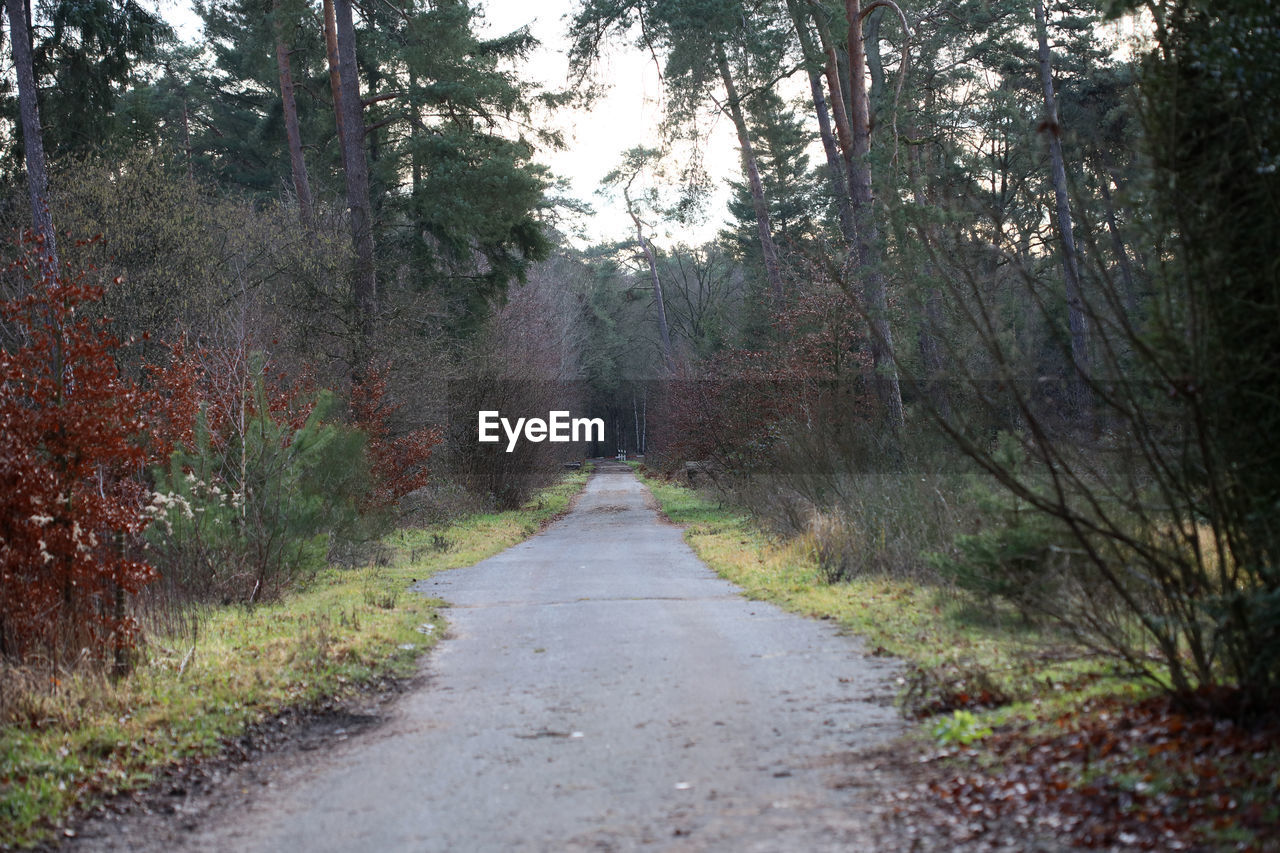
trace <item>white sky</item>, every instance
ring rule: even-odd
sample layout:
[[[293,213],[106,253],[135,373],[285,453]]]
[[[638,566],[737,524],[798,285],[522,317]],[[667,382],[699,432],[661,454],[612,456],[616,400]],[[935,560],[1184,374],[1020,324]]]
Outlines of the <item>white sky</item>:
[[[616,45],[604,59],[598,78],[609,85],[608,92],[589,110],[562,110],[555,120],[565,137],[566,150],[543,152],[539,160],[549,166],[556,176],[569,180],[569,194],[591,204],[597,214],[576,223],[580,235],[570,235],[576,245],[630,236],[633,228],[620,201],[613,202],[596,194],[602,178],[619,163],[621,152],[638,145],[658,145],[658,126],[662,116],[662,85],[651,56],[627,45]],[[479,0],[476,5],[485,15],[481,33],[495,36],[528,24],[541,45],[522,70],[525,77],[552,89],[562,89],[568,81],[567,31],[576,0]],[[662,244],[697,243],[712,237],[722,226],[728,194],[724,179],[739,176],[737,144],[730,122],[722,119],[711,122],[704,163],[716,189],[706,208],[708,221],[696,225],[657,224],[653,236]],[[191,10],[189,0],[158,0],[160,11],[186,41],[200,39],[200,22]]]
[[[619,164],[621,152],[638,145],[658,146],[663,107],[662,82],[651,56],[626,44],[617,44],[604,56],[598,78],[609,86],[607,93],[589,111],[565,110],[556,121],[565,135],[566,150],[546,153],[542,159],[557,175],[569,179],[572,196],[589,201],[598,212],[594,220],[581,223],[589,240],[630,235],[633,227],[620,202],[613,202],[597,194],[601,179]],[[481,0],[488,33],[507,32],[528,24],[541,45],[524,70],[527,75],[550,88],[563,88],[568,79],[567,32],[575,0],[540,0],[536,5],[524,0]],[[728,120],[712,122],[706,165],[719,191],[707,206],[709,221],[692,227],[655,223],[658,237],[665,241],[696,243],[712,236],[721,228],[727,194],[723,187],[724,178],[735,176],[738,160],[736,139]]]

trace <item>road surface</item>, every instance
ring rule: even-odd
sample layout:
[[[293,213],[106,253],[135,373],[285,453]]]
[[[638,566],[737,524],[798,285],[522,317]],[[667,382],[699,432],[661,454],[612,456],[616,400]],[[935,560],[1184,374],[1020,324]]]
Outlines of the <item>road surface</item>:
[[[627,467],[613,463],[600,466],[571,513],[532,539],[475,566],[441,573],[419,584],[420,592],[449,601],[449,635],[430,656],[423,686],[394,703],[388,721],[369,732],[314,750],[260,778],[233,808],[213,809],[162,841],[166,849],[271,851],[740,850],[838,850],[882,848],[865,813],[872,790],[853,770],[857,754],[890,740],[902,730],[892,700],[894,663],[865,655],[859,640],[840,635],[830,623],[808,620],[745,598],[696,558],[676,528],[660,518],[647,491]],[[101,838],[106,849],[127,839]]]

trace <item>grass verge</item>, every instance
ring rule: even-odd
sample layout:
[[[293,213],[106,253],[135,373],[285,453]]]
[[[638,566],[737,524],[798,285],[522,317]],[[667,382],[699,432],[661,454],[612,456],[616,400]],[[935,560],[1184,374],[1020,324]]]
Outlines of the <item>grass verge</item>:
[[[685,540],[710,567],[751,595],[813,618],[830,619],[865,639],[873,653],[890,654],[907,662],[900,684],[906,715],[929,719],[909,736],[923,781],[894,795],[894,812],[904,820],[927,820],[960,845],[1002,827],[1088,846],[1124,849],[1280,850],[1280,724],[1241,726],[1230,721],[1189,718],[1167,697],[1077,647],[1049,627],[1029,624],[1011,609],[960,590],[871,575],[832,585],[823,582],[816,554],[807,551],[803,537],[782,542],[766,538],[746,515],[701,493],[640,472],[668,518],[685,528]]]
[[[397,531],[388,540],[396,555],[389,565],[355,570],[327,569],[282,601],[255,606],[214,608],[202,614],[195,640],[151,636],[134,674],[117,682],[80,672],[34,684],[31,673],[0,672],[18,720],[0,728],[0,847],[31,847],[59,833],[66,817],[118,792],[146,787],[161,769],[189,759],[215,755],[248,726],[290,708],[310,707],[352,694],[387,677],[405,677],[414,671],[418,657],[435,644],[444,627],[438,609],[442,603],[410,592],[408,586],[441,570],[470,565],[523,540],[564,511],[589,476],[585,470],[569,474],[518,510],[469,517],[438,529]]]
[[[910,664],[902,679],[904,710],[909,716],[925,716],[957,709],[998,709],[992,722],[1036,712],[1043,704],[1066,706],[1093,692],[1142,692],[1128,679],[1116,678],[1107,664],[1075,647],[1049,628],[1028,624],[1019,614],[998,602],[979,600],[962,590],[870,575],[835,584],[824,582],[818,560],[803,537],[781,542],[765,536],[747,515],[692,489],[641,473],[668,518],[685,528],[685,540],[714,571],[743,588],[748,596],[769,601],[806,616],[837,621],[844,628],[865,638],[873,653],[894,655]]]

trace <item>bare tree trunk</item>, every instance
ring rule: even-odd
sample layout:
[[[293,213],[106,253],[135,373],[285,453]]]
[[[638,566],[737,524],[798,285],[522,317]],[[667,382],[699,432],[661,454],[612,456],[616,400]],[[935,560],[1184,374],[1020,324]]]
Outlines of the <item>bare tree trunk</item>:
[[[345,131],[341,107],[341,77],[334,0],[323,0],[324,28],[326,47],[326,56],[329,74],[329,80],[334,108],[337,137],[345,171],[346,151]]]
[[[126,592],[117,575],[113,582],[112,620],[113,624],[113,653],[112,676],[118,679],[128,674],[130,669],[129,649],[124,630],[126,614]],[[117,532],[114,537],[114,544],[119,560],[123,562],[126,550],[125,538],[123,532]]]
[[[919,346],[923,365],[926,371],[927,381],[927,391],[939,416],[950,421],[952,414],[950,395],[942,377],[943,369],[943,359],[938,341],[941,328],[941,293],[939,287],[929,287],[927,291],[919,335]]]
[[[1061,139],[1061,133],[1052,76],[1052,70],[1043,0],[1035,0],[1034,7],[1038,44],[1038,61],[1045,106],[1045,121],[1050,153],[1052,182],[1055,196],[1055,222],[1060,236],[1067,305],[1071,356],[1077,371],[1087,378],[1091,371],[1088,321],[1083,302],[1076,247],[1074,239]],[[1090,407],[1086,389],[1081,383],[1072,383],[1078,387],[1073,403],[1083,415]]]
[[[275,6],[276,54],[282,99],[283,114],[290,155],[293,182],[303,224],[309,227],[313,222],[313,203],[301,140],[296,101],[290,63],[290,51],[284,37],[284,27],[280,18],[281,10],[278,1]]]
[[[1098,175],[1101,192],[1105,205],[1106,223],[1120,270],[1124,286],[1123,299],[1125,310],[1131,318],[1135,318],[1138,310],[1138,297],[1136,281],[1126,245],[1121,234],[1117,223],[1115,207],[1110,189],[1111,176],[1107,169],[1100,169]]]
[[[377,291],[369,175],[363,144],[364,124],[356,58],[356,45],[351,0],[335,0],[334,5],[341,82],[339,112],[344,130],[344,154],[347,194],[353,243],[356,256],[354,274],[354,293],[360,328],[361,347],[365,346],[373,330],[373,321],[377,308]]]
[[[412,144],[418,131],[421,121],[417,106],[414,106],[409,130],[411,150],[411,190],[413,199],[417,199],[421,189],[423,174],[421,157],[419,151],[419,146]],[[415,69],[409,68],[409,92],[416,92],[418,88],[418,83]],[[415,220],[421,217],[417,211],[420,207],[413,205]]]
[[[184,148],[186,156],[188,176],[190,183],[194,189],[195,184],[195,180],[190,129],[189,110],[188,102],[184,94],[183,100],[182,119],[182,124],[184,139]]]
[[[629,215],[635,226],[638,240],[645,256],[650,275],[651,284],[657,309],[657,314],[664,364],[669,375],[675,375],[676,365],[665,308],[663,292],[657,269],[656,256],[651,245],[644,234],[642,222],[634,210],[627,190],[623,189]]]
[[[641,443],[641,435],[639,419],[639,408],[634,389],[634,386],[632,390],[633,404],[634,438],[634,444],[637,454],[642,454]]]
[[[853,145],[850,166],[850,196],[857,235],[856,260],[863,286],[863,293],[871,334],[870,346],[878,396],[892,423],[900,427],[904,421],[901,392],[888,313],[886,285],[880,268],[878,237],[873,208],[874,200],[868,156],[870,149],[870,109],[865,77],[866,59],[862,35],[862,16],[860,0],[846,0],[850,70],[850,124]]]
[[[824,72],[828,88],[829,100],[840,150],[846,164],[846,171],[852,159],[853,141],[849,121],[845,88],[841,81],[841,72],[838,52],[828,26],[814,10],[813,19],[819,35],[821,48],[826,57]]]
[[[33,231],[39,244],[39,262],[44,276],[50,280],[57,275],[59,267],[55,232],[48,202],[48,176],[37,99],[36,82],[34,76],[31,37],[25,0],[5,0],[5,7],[9,18],[11,43],[16,74],[29,198],[32,210]]]
[[[647,455],[647,391],[648,385],[644,385],[644,392],[642,396],[641,424],[640,435],[640,451],[641,455]]]
[[[850,72],[849,120],[852,138],[850,180],[850,193],[857,215],[861,216],[870,209],[873,199],[869,165],[866,160],[870,150],[870,122],[869,99],[865,79],[866,59],[861,26],[861,9],[860,0],[846,0]]]
[[[766,273],[774,305],[781,305],[784,297],[784,292],[777,249],[772,236],[772,228],[754,151],[750,140],[737,89],[734,83],[723,44],[717,40],[715,47],[715,57],[725,89],[731,116],[736,129],[753,204]]]
[[[798,0],[787,0],[787,5],[806,63],[810,65],[808,72],[811,95],[819,127],[820,136],[827,162],[829,179],[836,203],[841,226],[841,233],[848,239],[852,240],[853,228],[852,214],[847,189],[847,170],[835,138],[820,75],[813,64],[822,65],[821,54],[814,45],[807,21],[798,8]]]
[[[879,45],[881,23],[884,7],[879,7],[868,13],[864,11],[863,15],[866,20],[863,42],[867,60],[868,71],[871,79],[870,96],[874,98],[882,97],[885,84],[885,73]]]
[[[944,364],[939,338],[941,330],[942,296],[940,288],[936,285],[927,285],[918,334],[918,344],[925,381],[925,387],[936,414],[944,420],[950,420],[952,415],[949,393],[942,380]],[[908,159],[913,198],[917,206],[923,210],[934,207],[930,195],[922,185],[923,155],[920,146],[912,146]],[[940,230],[935,223],[926,224],[926,239],[934,248],[942,245]],[[939,274],[932,263],[927,263],[922,271],[924,278],[929,281],[936,281]]]
[[[836,142],[822,87],[821,79],[817,72],[809,71],[811,95],[819,127],[820,138],[823,146],[828,168],[828,178],[837,206],[842,235],[851,239],[855,232],[851,205],[847,190],[848,173]]]

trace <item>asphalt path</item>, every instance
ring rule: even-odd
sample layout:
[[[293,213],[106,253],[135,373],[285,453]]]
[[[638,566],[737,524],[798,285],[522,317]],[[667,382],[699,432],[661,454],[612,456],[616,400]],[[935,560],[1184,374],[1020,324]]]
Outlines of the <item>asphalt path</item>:
[[[397,701],[385,725],[317,751],[275,773],[229,814],[215,814],[167,842],[199,850],[416,851],[595,850],[847,850],[880,847],[864,813],[872,790],[850,774],[859,754],[890,741],[901,729],[892,703],[894,663],[867,655],[858,639],[840,635],[831,623],[809,620],[745,598],[692,554],[677,528],[660,517],[647,490],[625,465],[599,466],[572,511],[539,535],[475,566],[444,572],[418,585],[422,593],[448,601],[449,634],[428,659],[423,686]]]

